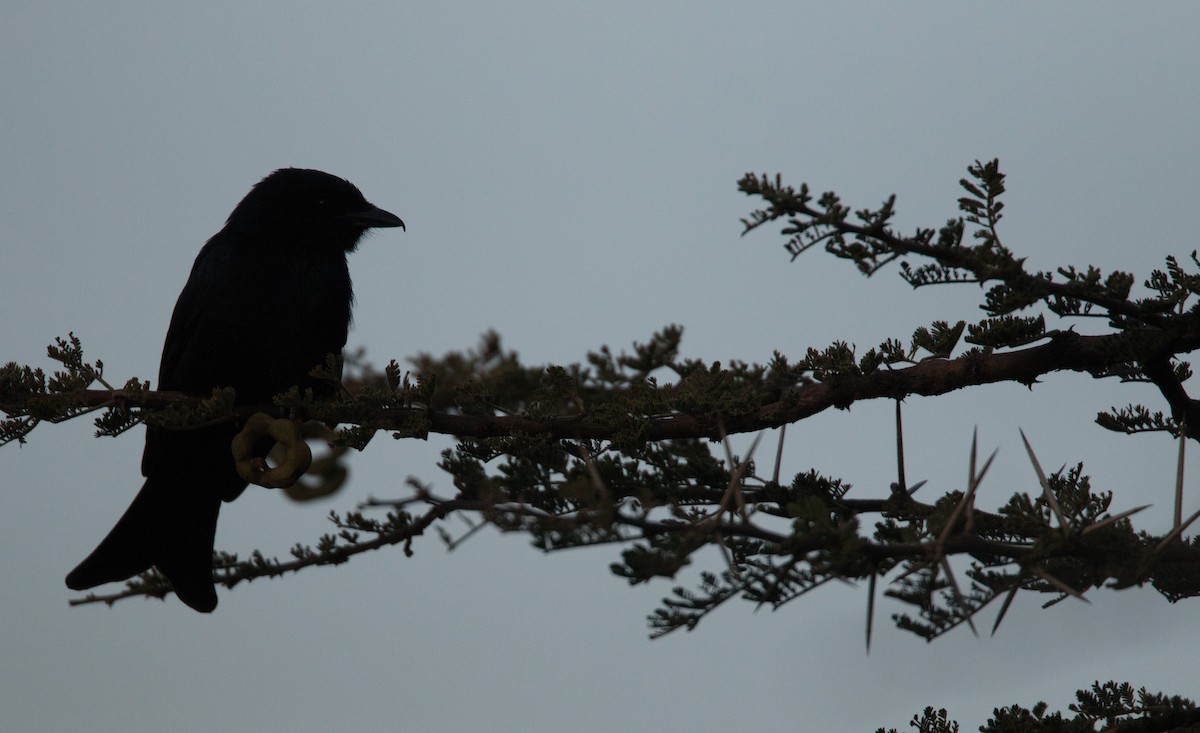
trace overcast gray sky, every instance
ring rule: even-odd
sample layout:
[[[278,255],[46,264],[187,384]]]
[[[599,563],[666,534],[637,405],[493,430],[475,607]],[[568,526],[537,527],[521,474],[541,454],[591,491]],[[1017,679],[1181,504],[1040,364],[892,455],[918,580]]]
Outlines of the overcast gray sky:
[[[909,290],[892,272],[864,281],[846,264],[813,252],[790,264],[774,231],[740,238],[738,218],[755,205],[734,188],[744,171],[779,172],[864,207],[897,192],[902,226],[937,226],[956,213],[957,182],[973,159],[998,156],[1010,179],[1004,241],[1037,268],[1090,263],[1139,275],[1195,248],[1200,5],[1189,3],[495,3],[79,4],[6,2],[0,10],[0,222],[0,359],[46,365],[45,344],[73,329],[113,381],[155,377],[166,322],[196,253],[253,183],[278,166],[316,167],[346,177],[409,225],[368,239],[351,261],[358,301],[351,341],[375,361],[468,347],[492,327],[529,362],[575,362],[603,343],[619,349],[669,323],[683,323],[687,356],[758,361],[843,339],[867,347],[937,319],[976,318],[977,288]],[[201,617],[173,599],[70,608],[62,577],[108,530],[140,485],[141,431],[97,441],[87,420],[37,429],[26,446],[0,449],[0,726],[9,731],[290,730],[362,729],[541,731],[779,729],[861,731],[904,724],[925,705],[945,706],[971,731],[999,704],[1068,703],[1075,688],[1110,678],[1197,697],[1195,608],[1170,605],[1151,591],[1108,593],[1042,610],[1036,597],[1018,600],[997,637],[975,639],[963,628],[929,646],[880,620],[870,657],[863,652],[864,588],[831,587],[773,613],[733,604],[688,633],[648,642],[644,617],[673,584],[631,589],[608,572],[612,549],[539,556],[523,538],[483,534],[449,555],[433,536],[417,543],[415,557],[384,551],[336,568],[221,591],[217,613]],[[1016,431],[1023,426],[1048,467],[1083,460],[1096,488],[1116,491],[1115,510],[1154,501],[1142,525],[1155,532],[1168,527],[1174,448],[1164,437],[1120,438],[1091,424],[1096,411],[1154,394],[1072,375],[1052,377],[1031,392],[1009,384],[907,405],[909,479],[929,478],[931,494],[962,487],[971,428],[1000,453],[979,500],[990,507],[1035,484]],[[406,474],[452,490],[433,462],[446,441],[379,441],[353,462],[352,486],[331,501],[300,507],[261,489],[224,508],[216,543],[228,551],[279,554],[330,529],[323,516],[369,497],[400,496]],[[815,468],[854,483],[856,496],[881,496],[892,478],[891,405],[879,403],[819,416],[790,430],[785,474]],[[1200,503],[1191,479],[1187,512]]]

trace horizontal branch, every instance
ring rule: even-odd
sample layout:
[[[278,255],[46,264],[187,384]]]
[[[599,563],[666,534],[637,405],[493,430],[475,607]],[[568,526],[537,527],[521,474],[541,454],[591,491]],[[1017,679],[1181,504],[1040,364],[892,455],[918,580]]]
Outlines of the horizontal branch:
[[[1176,354],[1200,347],[1200,339],[1148,330],[1091,336],[1079,335],[1072,331],[1054,332],[1046,343],[1006,352],[975,351],[953,359],[931,358],[904,368],[881,368],[868,374],[842,374],[821,382],[800,385],[776,393],[778,399],[737,415],[693,415],[678,413],[631,417],[645,422],[645,439],[719,438],[723,426],[726,434],[752,432],[798,422],[832,407],[845,408],[858,401],[881,398],[899,399],[912,395],[935,396],[972,386],[1010,381],[1030,386],[1047,373],[1065,370],[1101,373],[1110,365],[1144,355]],[[610,440],[619,429],[611,417],[603,420],[585,414],[546,418],[531,418],[519,415],[483,415],[431,410],[424,407],[373,406],[361,402],[345,405],[316,402],[304,408],[306,418],[355,423],[379,430],[413,431],[414,421],[421,424],[424,432],[474,438],[526,435],[541,435],[561,439]],[[73,392],[23,396],[18,410],[9,410],[11,415],[39,415],[65,403],[83,411],[118,406],[160,410],[176,406],[198,406],[205,397],[170,391],[84,390]],[[232,416],[244,416],[257,412],[279,413],[281,408],[268,404],[237,405]],[[359,419],[346,420],[348,410]]]
[[[278,577],[310,567],[343,564],[356,555],[404,543],[406,555],[411,555],[411,542],[437,521],[456,513],[478,514],[487,523],[502,515],[511,519],[498,525],[503,531],[529,530],[527,525],[512,523],[512,518],[535,523],[545,530],[569,531],[598,523],[596,511],[571,511],[555,514],[526,503],[437,497],[422,489],[405,500],[367,500],[359,509],[391,509],[406,520],[375,529],[343,521],[334,521],[346,533],[341,544],[333,542],[315,552],[307,551],[289,561],[263,559],[257,552],[249,561],[226,560],[217,564],[213,581],[229,588],[255,579]],[[607,528],[622,527],[635,530],[637,534],[618,538],[626,544],[660,535],[706,536],[724,542],[739,539],[769,542],[767,553],[790,557],[793,563],[801,562],[815,553],[836,551],[841,540],[835,537],[806,538],[800,541],[791,535],[765,528],[743,517],[714,515],[690,521],[652,519],[644,514],[631,514],[618,509],[604,515]],[[1037,541],[995,541],[971,532],[962,532],[943,541],[878,542],[860,537],[855,548],[876,563],[913,558],[940,558],[958,555],[986,555],[1019,563],[1037,551]],[[136,596],[163,597],[173,589],[164,576],[153,574],[130,581],[123,590],[102,594],[93,593],[70,600],[70,605],[109,603]],[[1200,549],[1177,541],[1154,551],[1161,560],[1194,563],[1200,560]],[[897,510],[892,500],[838,500],[839,504],[855,507],[855,513],[880,513]],[[1055,552],[1043,553],[1045,558],[1075,558],[1080,550],[1066,543]],[[905,497],[904,507],[919,514],[931,514],[936,508]],[[417,515],[399,514],[414,505],[425,505],[429,508]],[[365,540],[356,537],[364,532],[375,535]],[[994,516],[973,509],[978,516]]]

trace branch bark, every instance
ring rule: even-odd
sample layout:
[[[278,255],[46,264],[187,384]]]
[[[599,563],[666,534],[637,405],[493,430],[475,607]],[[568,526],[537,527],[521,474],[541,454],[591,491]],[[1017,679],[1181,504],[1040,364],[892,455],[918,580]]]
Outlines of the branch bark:
[[[1200,348],[1200,336],[1147,330],[1090,336],[1064,331],[1052,332],[1045,343],[1006,352],[974,352],[952,359],[931,358],[904,368],[882,368],[868,374],[836,376],[824,382],[799,385],[775,394],[776,399],[743,414],[718,416],[675,413],[646,416],[645,439],[720,438],[722,422],[726,434],[753,432],[804,420],[831,407],[846,408],[855,402],[877,398],[900,399],[911,395],[934,396],[973,386],[1013,381],[1031,387],[1042,376],[1055,371],[1101,372],[1115,363],[1139,360],[1139,355],[1176,354]],[[611,439],[618,427],[585,414],[539,419],[516,415],[477,415],[410,407],[355,405],[353,409],[363,425],[382,430],[411,430],[414,418],[424,421],[427,432],[473,438],[508,436],[516,434],[545,435],[562,439]],[[22,396],[19,406],[0,404],[9,414],[42,416],[53,405],[68,403],[83,410],[128,405],[156,410],[182,405],[196,407],[206,396],[165,391],[85,390],[77,392]],[[344,422],[345,408],[315,402],[306,415],[313,419]],[[260,412],[279,413],[275,405],[251,404],[236,407],[235,417]],[[1180,397],[1168,389],[1166,395],[1177,409]]]

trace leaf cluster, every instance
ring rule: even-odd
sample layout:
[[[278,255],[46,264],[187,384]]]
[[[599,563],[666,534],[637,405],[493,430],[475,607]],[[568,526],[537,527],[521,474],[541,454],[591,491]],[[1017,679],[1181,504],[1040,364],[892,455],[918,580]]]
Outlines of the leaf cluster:
[[[79,402],[78,395],[95,383],[100,383],[111,389],[103,379],[103,362],[97,359],[93,364],[84,360],[81,341],[71,332],[66,338],[57,338],[47,349],[47,356],[62,366],[48,375],[41,369],[9,362],[0,368],[0,409],[8,415],[0,424],[0,445],[13,441],[25,444],[27,435],[42,421],[59,422],[73,418],[90,411],[89,407]],[[114,427],[97,425],[102,430]]]
[[[1149,691],[1144,687],[1135,690],[1129,683],[1105,682],[1096,681],[1089,689],[1076,691],[1076,702],[1069,705],[1070,716],[1060,712],[1048,712],[1049,707],[1044,701],[1027,708],[1017,704],[995,709],[991,718],[978,729],[983,733],[1096,733],[1098,724],[1105,733],[1183,733],[1200,727],[1200,709],[1189,699]],[[946,710],[928,707],[919,715],[914,715],[909,724],[912,729],[925,733],[959,733],[959,724],[950,718]],[[875,733],[900,733],[894,728],[879,728]]]

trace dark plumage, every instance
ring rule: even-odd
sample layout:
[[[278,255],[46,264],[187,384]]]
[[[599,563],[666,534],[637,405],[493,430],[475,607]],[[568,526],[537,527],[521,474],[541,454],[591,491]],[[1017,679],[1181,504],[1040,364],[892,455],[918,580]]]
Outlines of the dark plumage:
[[[371,205],[350,182],[316,170],[280,169],[260,181],[233,210],[224,227],[200,251],[171,318],[160,365],[159,388],[208,395],[215,387],[234,387],[239,402],[264,402],[293,386],[328,392],[328,383],[312,379],[309,371],[344,348],[351,316],[352,290],[346,259],[368,228],[405,226],[397,216]],[[200,430],[170,431],[148,427],[142,467],[146,482],[129,508],[98,547],[66,577],[67,587],[77,590],[126,579],[155,565],[172,583],[179,599],[197,611],[210,612],[218,605],[211,571],[214,536],[221,501],[234,501],[248,484],[235,471],[230,445],[240,426],[226,424]]]

